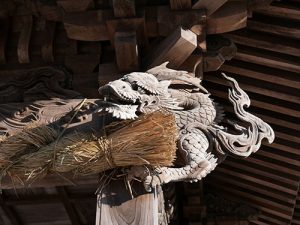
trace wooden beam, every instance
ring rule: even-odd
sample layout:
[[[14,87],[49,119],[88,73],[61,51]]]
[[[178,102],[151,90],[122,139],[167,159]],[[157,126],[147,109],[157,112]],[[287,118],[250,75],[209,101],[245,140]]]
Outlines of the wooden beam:
[[[109,40],[110,38],[106,24],[106,18],[112,18],[114,13],[110,10],[94,10],[92,11],[83,12],[69,13],[65,14],[63,21],[65,29],[69,38],[72,39],[86,41],[100,41]]]
[[[6,61],[6,45],[9,29],[9,18],[7,17],[0,17],[0,64],[5,63]]]
[[[58,6],[62,7],[64,11],[68,13],[69,12],[75,12],[86,11],[86,10],[94,8],[94,1],[92,0],[75,0],[77,1],[69,0],[58,0],[56,1]]]
[[[41,50],[43,60],[46,62],[54,62],[54,47],[53,45],[55,36],[56,22],[50,21],[46,21],[44,32],[44,43]]]
[[[78,41],[72,39],[68,39],[67,44],[67,46],[66,51],[67,55],[77,55],[78,53]]]
[[[72,84],[73,90],[74,90],[80,93],[83,97],[90,98],[99,98],[99,95],[98,90],[99,86],[97,81],[98,77],[98,73],[97,72],[94,72],[90,73],[79,73],[73,74],[73,79]]]
[[[142,44],[147,44],[148,37],[167,36],[179,26],[181,26],[185,29],[190,29],[197,34],[201,32],[199,25],[207,24],[205,29],[208,34],[222,33],[245,27],[247,18],[247,10],[246,3],[242,1],[229,1],[221,7],[212,15],[207,20],[206,17],[205,9],[185,10],[172,11],[169,6],[154,6],[136,10],[136,17],[115,19],[113,10],[94,10],[82,12],[65,13],[63,20],[64,26],[68,36],[71,39],[86,41],[100,41],[113,40],[115,31],[132,30],[136,30],[138,42]]]
[[[181,70],[188,71],[190,73],[194,73],[195,71],[195,76],[198,77],[202,77],[203,73],[203,57],[202,53],[198,53],[196,54],[194,53],[190,55],[179,68]],[[197,71],[197,74],[196,71],[199,66],[200,71]]]
[[[112,179],[109,184],[105,188],[98,196],[97,204],[96,225],[102,225],[100,224],[111,225],[131,224],[138,225],[158,225],[158,199],[156,193],[146,193],[143,188],[141,184],[132,186],[135,192],[133,200],[129,192],[126,188],[123,180],[113,181]]]
[[[257,177],[267,177],[273,180],[274,184],[271,184],[269,180],[268,182],[261,184],[266,187],[270,187],[280,192],[286,193],[291,195],[295,195],[296,194],[296,190],[298,186],[298,182],[287,177],[284,177],[279,174],[278,174],[276,170],[270,170],[266,168],[263,171],[260,167],[264,165],[262,164],[258,165],[260,166],[259,168],[255,167],[256,163],[252,162],[251,160],[240,162],[234,159],[230,159],[226,160],[226,165],[228,165],[234,168],[239,168],[243,171],[247,171],[247,172],[252,174]],[[282,194],[281,197],[285,197]]]
[[[12,1],[0,1],[0,17],[6,17],[14,13],[14,12],[16,8],[16,2]]]
[[[242,64],[237,61],[233,62],[235,63],[227,63],[223,65],[222,64],[221,70],[225,72],[236,74],[238,74],[243,77],[251,78],[256,79],[258,80],[272,83],[276,85],[281,85],[287,87],[299,89],[300,85],[300,81],[295,80],[287,78],[286,77],[277,75],[276,72],[268,70],[268,71],[262,69],[256,68],[255,70],[251,69],[252,64]]]
[[[146,7],[145,10],[145,24],[147,32],[148,37],[155,37],[159,36],[158,31],[157,13],[157,8],[155,7]]]
[[[207,34],[213,34],[230,32],[231,31],[246,27],[247,17],[247,6],[245,1],[230,1],[225,4],[221,7],[213,14],[209,17],[207,19]]]
[[[147,46],[148,44],[148,38],[145,26],[145,18],[143,17],[136,17],[134,18],[127,18],[117,19],[107,20],[106,25],[107,23],[108,33],[109,33],[112,44],[114,47],[115,33],[117,32],[122,31],[135,31],[136,35],[137,43],[142,46]]]
[[[274,16],[279,17],[286,19],[299,20],[300,16],[300,12],[299,7],[296,7],[296,5],[285,6],[283,3],[283,5],[279,5],[278,3],[275,5],[271,5],[265,8],[259,9],[258,9],[254,12],[258,12],[258,13],[270,16]]]
[[[113,5],[114,13],[115,17],[132,17],[136,15],[135,8],[135,0],[113,0]]]
[[[12,206],[7,205],[1,193],[0,198],[0,206],[5,214],[5,216],[10,220],[8,221],[12,224],[10,225],[20,225],[22,224],[17,214],[11,207]]]
[[[294,95],[282,93],[277,93],[279,92],[275,91],[262,87],[260,87],[256,84],[247,84],[241,83],[240,86],[244,91],[255,93],[267,96],[272,97],[275,99],[285,100],[285,101],[297,104],[298,103],[300,102],[300,97]],[[218,78],[215,76],[206,76],[206,80],[212,82],[222,85],[223,81],[222,79]],[[240,79],[237,79],[241,82],[244,80],[242,79],[244,78],[235,76],[236,77]]]
[[[101,52],[97,53],[99,54],[85,54],[73,55],[69,55],[65,56],[65,66],[73,73],[92,73],[100,62],[100,56]]]
[[[3,178],[2,182],[1,183],[1,189],[10,189],[29,188],[38,188],[43,187],[43,188],[59,186],[82,185],[87,184],[85,185],[92,184],[97,184],[99,178],[98,175],[94,175],[84,176],[76,179],[73,174],[65,174],[58,176],[60,175],[55,174],[52,174],[48,175],[42,179],[37,180],[33,183],[29,185],[28,185],[18,182],[18,180],[14,180],[14,183],[11,178],[7,176]]]
[[[259,108],[272,112],[278,113],[283,115],[292,116],[295,118],[300,117],[300,115],[299,111],[282,106],[269,103],[266,102],[262,100],[253,100],[252,98],[251,103],[251,105],[255,107]],[[227,93],[217,90],[212,90],[211,92],[213,96],[215,96],[224,99],[224,100],[227,99]],[[216,84],[214,83],[206,82],[212,86]]]
[[[45,194],[34,196],[28,195],[30,196],[22,196],[22,199],[17,196],[11,197],[11,195],[9,199],[6,199],[5,203],[7,206],[24,205],[46,204],[53,203],[61,203],[61,200],[60,195],[56,194],[49,194],[45,193]],[[96,202],[96,195],[94,194],[90,194],[85,193],[81,194],[73,194],[68,196],[69,202],[75,204],[81,202]],[[97,184],[94,185],[95,189],[97,188]],[[79,189],[81,189],[80,186]],[[18,194],[18,189],[17,192]]]
[[[169,67],[175,69],[179,67],[192,53],[196,49],[197,45],[197,35],[189,30],[185,30],[179,27],[171,34],[166,38],[152,51],[147,55],[145,59],[144,66],[148,69],[161,64],[169,60]]]
[[[35,4],[38,14],[38,15],[46,20],[61,22],[63,17],[63,10],[55,4],[47,4],[47,2],[40,1],[36,1]]]
[[[33,19],[31,15],[29,16],[24,16],[23,19],[23,27],[21,31],[18,43],[18,48],[17,50],[19,63],[30,63],[29,48],[31,38],[31,34],[33,25]]]
[[[158,29],[159,35],[163,36],[167,36],[172,32],[179,26],[184,28],[185,29],[190,29],[195,25],[200,25],[205,23],[206,19],[206,15],[205,10],[201,9],[202,10],[187,10],[173,11],[167,6],[159,6],[161,7],[157,7],[157,17]],[[197,31],[192,30],[197,33]]]
[[[115,41],[114,39],[115,45],[116,59],[118,67],[120,71],[138,71],[139,69],[139,55],[137,41],[136,32],[116,32],[115,35]]]
[[[253,31],[245,30],[242,30],[234,32],[234,34],[226,34],[226,36],[234,41],[234,43],[242,45],[256,48],[263,49],[275,52],[282,53],[293,56],[300,57],[300,42],[297,40],[293,40],[282,37],[275,36],[262,33],[258,33]]]
[[[248,3],[248,8],[250,11],[262,8],[267,8],[273,0],[249,0]]]
[[[80,219],[75,209],[74,208],[73,204],[70,202],[69,197],[67,191],[65,187],[57,187],[56,189],[63,204],[67,213],[72,224],[73,225],[80,225]]]
[[[296,60],[292,60],[284,55],[278,54],[277,53],[271,54],[264,54],[261,52],[255,51],[255,49],[244,49],[240,48],[243,46],[238,46],[239,50],[236,55],[235,58],[236,59],[247,62],[255,63],[261,65],[279,69],[297,73],[300,73],[300,62]]]
[[[111,81],[114,80],[118,79],[122,77],[123,73],[122,73],[118,70],[118,66],[114,63],[101,63],[99,66],[98,82],[99,86],[106,84]]]
[[[191,7],[194,9],[206,9],[206,15],[209,16],[211,15],[218,10],[221,6],[225,4],[228,0],[213,0],[215,1],[207,0],[199,0]]]
[[[288,194],[287,193],[282,191],[283,190],[277,190],[277,186],[276,184],[270,182],[258,181],[261,179],[253,180],[249,177],[245,178],[247,177],[241,179],[241,175],[239,174],[231,174],[227,176],[223,174],[225,173],[220,171],[218,171],[214,176],[219,178],[221,183],[225,181],[226,183],[226,179],[230,180],[230,183],[244,188],[249,188],[253,191],[255,191],[268,197],[273,197],[271,198],[277,199],[283,202],[292,203],[290,199],[288,199],[281,194],[276,194],[279,192]],[[225,165],[228,166],[229,164],[231,168],[240,168],[240,167],[236,167],[240,165],[239,164],[229,163]],[[266,189],[270,188],[271,186],[274,191],[275,188],[275,193],[273,193],[269,190]],[[249,171],[247,167],[243,167],[243,163],[242,165],[241,163],[241,168],[246,169],[246,171]],[[258,178],[260,174],[256,174],[252,176]],[[279,188],[281,186],[279,185],[278,185]],[[233,177],[234,175],[234,179],[232,179]],[[233,167],[231,166],[234,165]]]
[[[190,9],[192,4],[191,0],[170,0],[170,6],[172,10],[179,10],[186,9]]]
[[[249,20],[247,22],[247,29],[262,32],[266,32],[272,34],[289,37],[289,38],[300,39],[300,28],[296,26],[292,27],[287,27],[283,25],[285,24],[272,24],[259,21]]]
[[[198,24],[200,25],[195,25],[191,28],[191,32],[192,30],[196,35],[197,33],[197,40],[199,49],[203,52],[206,52],[207,51],[206,40],[206,25],[204,24]]]
[[[242,199],[247,202],[249,206],[257,207],[259,205],[261,210],[268,211],[272,214],[284,218],[288,220],[292,216],[293,208],[287,206],[273,200],[273,198],[262,197],[262,195],[258,193],[243,191],[248,189],[246,189],[234,184],[222,181],[218,186],[217,189],[219,189],[221,194],[223,190],[228,193],[232,193],[238,200]],[[221,175],[219,177],[223,177],[231,176],[231,179],[225,179],[228,181],[232,179],[233,181],[237,177],[241,177],[240,173],[234,170],[220,167],[220,169],[215,172]],[[251,182],[259,184],[264,183],[268,183],[260,179],[243,174],[242,176],[243,182]],[[270,183],[266,185],[269,187],[274,184]],[[231,198],[234,199],[236,198]]]

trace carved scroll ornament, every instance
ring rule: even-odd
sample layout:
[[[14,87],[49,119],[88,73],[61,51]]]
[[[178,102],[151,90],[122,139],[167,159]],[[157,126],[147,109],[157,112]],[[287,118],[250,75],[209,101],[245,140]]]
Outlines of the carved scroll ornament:
[[[67,85],[71,80],[71,75],[67,73],[64,69],[60,68],[50,67],[41,67],[37,68],[28,70],[2,71],[0,75],[0,103],[15,102],[27,102],[37,100],[48,100],[52,98],[77,98],[81,96],[78,92],[66,89],[71,85]]]

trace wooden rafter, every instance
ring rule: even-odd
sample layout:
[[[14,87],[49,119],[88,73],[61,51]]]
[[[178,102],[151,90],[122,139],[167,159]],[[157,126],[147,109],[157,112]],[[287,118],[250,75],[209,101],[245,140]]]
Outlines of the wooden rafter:
[[[72,204],[72,202],[70,202],[69,197],[67,191],[65,187],[57,187],[56,189],[62,202],[69,217],[71,222],[72,222],[72,225],[80,225],[80,219]]]
[[[8,205],[6,203],[3,197],[0,194],[0,206],[5,214],[5,215],[9,220],[12,225],[22,225],[22,223],[15,211]]]

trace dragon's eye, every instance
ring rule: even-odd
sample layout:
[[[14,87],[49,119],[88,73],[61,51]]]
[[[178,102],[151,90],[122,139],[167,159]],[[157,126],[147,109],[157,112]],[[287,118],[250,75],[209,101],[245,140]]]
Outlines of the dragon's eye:
[[[127,88],[125,87],[127,86],[122,86],[123,89]]]

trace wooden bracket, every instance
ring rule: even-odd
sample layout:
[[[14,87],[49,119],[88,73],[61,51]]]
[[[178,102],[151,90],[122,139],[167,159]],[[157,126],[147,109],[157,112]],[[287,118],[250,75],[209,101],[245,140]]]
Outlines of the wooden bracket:
[[[54,48],[53,44],[55,36],[56,22],[48,21],[46,21],[44,33],[44,43],[41,50],[42,54],[42,57],[45,62],[54,62]]]
[[[118,67],[120,71],[139,71],[139,55],[137,41],[136,33],[134,32],[124,31],[126,32],[116,32],[114,41],[115,45],[116,59]]]
[[[229,0],[213,0],[215,1],[209,0],[199,0],[191,7],[194,9],[206,9],[206,13],[208,17],[209,16],[213,14],[216,11]]]
[[[235,55],[237,51],[237,47],[235,45],[231,40],[220,35],[216,35],[207,40],[207,51],[204,55],[204,60],[203,69],[205,72],[218,70],[226,60],[231,60]]]
[[[135,31],[136,33],[136,38],[139,45],[146,46],[148,45],[148,38],[146,32],[145,25],[145,21],[144,17],[138,17],[134,18],[126,18],[109,20],[106,22],[111,41],[113,46],[114,46],[115,34],[117,32]]]
[[[35,3],[36,9],[37,12],[40,17],[46,20],[53,21],[62,21],[63,15],[63,10],[55,4],[47,4],[47,1],[31,1]],[[73,0],[72,3],[74,2]]]
[[[115,17],[134,17],[136,15],[135,8],[135,0],[113,0],[113,5],[114,13]]]
[[[0,64],[5,63],[6,61],[6,56],[5,52],[6,48],[6,44],[8,33],[9,25],[9,21],[8,17],[0,17]]]
[[[112,11],[106,10],[94,10],[92,11],[83,12],[67,13],[64,17],[64,21],[63,19],[65,29],[69,38],[72,39],[86,41],[100,41],[109,40],[110,38],[106,23],[106,18],[113,18],[113,14]]]
[[[29,48],[31,37],[32,30],[33,24],[33,19],[31,15],[29,16],[24,16],[23,19],[23,27],[21,31],[18,43],[18,47],[17,51],[18,55],[18,59],[20,63],[29,63],[30,61],[29,52]]]
[[[158,7],[157,16],[158,27],[158,31],[159,35],[166,36],[168,35],[175,29],[179,26],[183,27],[185,29],[190,29],[195,25],[197,25],[205,23],[206,19],[206,17],[205,10],[190,10],[172,11],[169,7],[161,6],[162,7]]]
[[[145,68],[148,69],[161,64],[167,61],[171,62],[168,66],[171,68],[176,69],[190,56],[197,46],[197,35],[189,30],[184,30],[183,28],[179,27],[159,44],[156,48],[151,51],[146,57],[144,63]]]
[[[219,8],[216,12],[207,18],[207,34],[214,34],[230,32],[231,31],[246,27],[248,13],[247,12],[247,7],[246,2],[242,1],[230,1],[225,4]]]
[[[192,2],[191,0],[170,0],[170,6],[172,10],[176,10],[189,9],[191,8]]]

